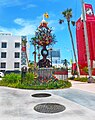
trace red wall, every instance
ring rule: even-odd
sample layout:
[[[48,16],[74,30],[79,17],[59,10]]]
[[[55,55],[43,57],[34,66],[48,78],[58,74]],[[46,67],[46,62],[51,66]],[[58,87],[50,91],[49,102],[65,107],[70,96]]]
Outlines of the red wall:
[[[86,18],[86,22],[87,30],[88,38],[89,50],[90,54],[91,66],[93,69],[93,61],[95,61],[95,17],[93,12],[92,13],[92,14],[88,12],[90,12],[89,8],[90,9],[93,11],[93,8],[92,10],[92,5],[88,4],[85,4],[85,10],[87,11]],[[86,66],[87,66],[87,61],[86,50],[85,41],[84,34],[84,30],[83,19],[82,21],[80,17],[76,23],[76,40],[77,44],[78,56],[78,61],[80,68],[81,69]]]

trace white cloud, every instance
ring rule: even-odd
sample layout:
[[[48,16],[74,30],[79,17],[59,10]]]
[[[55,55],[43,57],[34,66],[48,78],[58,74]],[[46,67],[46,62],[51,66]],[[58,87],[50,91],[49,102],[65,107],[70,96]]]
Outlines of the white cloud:
[[[65,25],[67,24],[64,24],[60,25],[58,20],[49,20],[49,26],[52,27],[54,32],[55,32],[65,29]]]
[[[14,24],[15,23],[20,26],[22,27],[16,31],[16,34],[21,35],[34,35],[35,31],[36,30],[38,25],[36,24],[39,22],[36,22],[37,20],[34,21],[33,19],[32,21],[21,18],[18,18],[14,20]]]
[[[21,26],[25,26],[30,24],[31,22],[32,21],[28,21],[22,18],[17,18],[14,20],[14,24],[15,23]]]
[[[27,5],[22,9],[26,9],[33,8],[37,7],[37,5],[33,4],[29,4]]]
[[[35,7],[36,7],[36,5],[31,3],[31,1],[27,1],[27,0],[26,1],[22,0],[0,0],[0,7],[7,7],[16,6],[20,6],[24,5],[25,6],[24,9]]]
[[[32,25],[27,25],[29,26],[25,26],[20,29],[17,30],[15,34],[20,35],[34,35],[35,33],[36,27]]]
[[[39,16],[34,20],[29,20],[21,18],[17,18],[12,21],[16,24],[17,27],[15,28],[7,28],[0,26],[0,30],[3,32],[12,32],[13,35],[28,35],[26,36],[30,35],[31,35],[31,36],[35,34],[35,31],[39,25],[43,17],[41,16],[43,15]],[[48,22],[49,27],[52,27],[53,31],[53,33],[57,33],[56,32],[64,29],[65,27],[64,26],[66,25],[61,25],[57,22],[59,21],[54,19],[56,17],[52,17],[54,18],[51,18],[51,20],[47,19],[46,21]]]
[[[41,17],[38,17],[34,20],[29,20],[21,18],[16,18],[14,21],[14,23],[19,24],[17,25],[24,26],[31,25],[31,24],[35,26],[38,26],[41,20]]]
[[[15,23],[21,26],[21,28],[17,30],[15,34],[20,35],[34,35],[35,31],[37,28],[35,23],[33,22],[35,21],[31,21],[20,18],[18,18],[14,20]]]
[[[35,29],[35,26],[29,25],[30,26],[25,26],[20,29],[12,28],[7,28],[0,26],[0,32],[10,32],[14,35],[20,35],[18,36],[24,35],[29,36],[27,35],[32,35],[30,36],[34,35],[36,27]]]
[[[21,1],[22,0],[11,0],[13,1],[9,0],[0,0],[0,6],[6,7],[15,6],[23,4]]]
[[[36,28],[36,24],[32,24],[33,22],[34,21],[30,21],[20,18],[18,18],[14,20],[15,23],[21,27],[19,28],[7,28],[0,26],[1,33],[2,32],[10,32],[15,35],[28,35],[26,36],[30,35],[34,35],[35,31],[37,27]]]

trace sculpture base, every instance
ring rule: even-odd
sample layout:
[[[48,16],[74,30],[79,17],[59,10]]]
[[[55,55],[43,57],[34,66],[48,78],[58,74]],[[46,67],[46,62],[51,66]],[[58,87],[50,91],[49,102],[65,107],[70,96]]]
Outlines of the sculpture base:
[[[53,68],[39,68],[38,71],[38,78],[41,80],[49,80],[52,76]]]

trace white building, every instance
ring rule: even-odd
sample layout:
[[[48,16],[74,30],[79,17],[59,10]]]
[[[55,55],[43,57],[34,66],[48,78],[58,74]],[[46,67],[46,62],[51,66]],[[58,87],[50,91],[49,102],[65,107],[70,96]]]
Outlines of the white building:
[[[22,68],[21,63],[21,43],[22,39],[21,41],[21,36],[14,36],[10,33],[0,33],[0,71],[16,71],[14,72],[19,71],[21,71],[21,66]]]

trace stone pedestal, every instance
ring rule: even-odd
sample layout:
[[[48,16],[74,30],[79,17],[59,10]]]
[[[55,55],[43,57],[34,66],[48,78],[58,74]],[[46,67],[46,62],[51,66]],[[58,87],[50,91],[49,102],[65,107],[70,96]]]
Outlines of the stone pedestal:
[[[45,80],[43,79],[49,80],[51,78],[53,70],[53,68],[39,68],[38,71],[38,78],[41,80]]]

